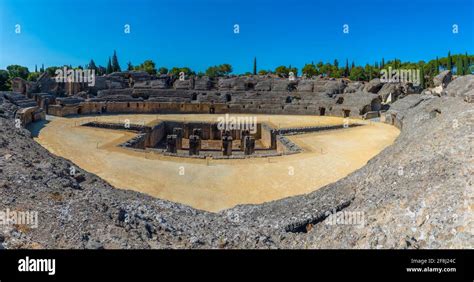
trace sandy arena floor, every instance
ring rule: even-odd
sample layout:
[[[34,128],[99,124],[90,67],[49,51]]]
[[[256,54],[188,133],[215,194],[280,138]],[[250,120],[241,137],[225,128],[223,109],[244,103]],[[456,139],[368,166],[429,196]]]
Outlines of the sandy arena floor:
[[[336,181],[365,165],[367,161],[393,142],[399,133],[398,129],[387,124],[355,120],[349,122],[367,123],[365,126],[292,136],[288,137],[304,149],[303,153],[287,156],[238,160],[206,160],[169,157],[153,152],[138,152],[116,146],[135,135],[131,132],[84,127],[79,125],[93,120],[125,123],[127,119],[133,124],[144,124],[153,123],[156,119],[192,121],[216,121],[219,115],[124,115],[68,118],[50,117],[50,121],[40,131],[35,140],[54,154],[69,159],[80,167],[103,178],[117,188],[134,190],[164,199],[189,205],[196,208],[211,211],[219,211],[240,204],[256,204],[295,195],[309,193],[323,186]],[[281,128],[300,126],[343,124],[343,118],[314,116],[251,115],[257,117],[259,123],[265,122]]]

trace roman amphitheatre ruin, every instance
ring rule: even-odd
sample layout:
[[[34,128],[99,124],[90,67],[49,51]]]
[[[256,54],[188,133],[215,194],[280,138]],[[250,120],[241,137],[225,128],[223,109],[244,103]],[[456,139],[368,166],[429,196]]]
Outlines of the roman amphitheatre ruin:
[[[5,177],[1,184],[2,205],[25,209],[35,206],[40,212],[40,220],[48,223],[44,228],[25,230],[18,237],[13,229],[1,231],[2,245],[7,248],[409,248],[472,247],[472,167],[473,75],[454,77],[447,71],[434,78],[436,88],[423,90],[408,83],[382,83],[378,78],[366,83],[342,79],[316,78],[291,80],[269,76],[195,77],[180,80],[167,75],[152,76],[145,72],[129,71],[98,77],[94,86],[77,83],[58,83],[45,73],[35,82],[13,79],[13,91],[1,93],[2,160],[0,170]],[[364,225],[327,225],[328,212],[363,212]],[[218,121],[223,118],[236,120],[255,119],[254,128],[221,128]]]

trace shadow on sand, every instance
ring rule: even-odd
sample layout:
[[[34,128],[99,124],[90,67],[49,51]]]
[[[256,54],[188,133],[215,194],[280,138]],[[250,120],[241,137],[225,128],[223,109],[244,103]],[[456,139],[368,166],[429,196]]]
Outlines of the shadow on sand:
[[[47,123],[48,125],[49,121],[47,120],[40,120],[42,121],[37,121],[29,124],[26,128],[26,129],[30,131],[32,136],[33,137],[35,138],[39,136],[40,131],[44,128]]]

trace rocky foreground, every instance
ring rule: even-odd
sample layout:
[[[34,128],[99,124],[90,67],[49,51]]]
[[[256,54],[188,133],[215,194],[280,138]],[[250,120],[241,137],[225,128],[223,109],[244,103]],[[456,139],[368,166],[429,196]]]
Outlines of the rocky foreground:
[[[35,228],[21,225],[0,225],[0,248],[193,248],[474,248],[473,186],[474,164],[473,140],[474,108],[472,102],[474,83],[474,76],[470,75],[451,82],[440,96],[428,94],[409,95],[393,103],[387,113],[395,116],[402,124],[400,135],[394,144],[369,161],[365,167],[336,182],[307,195],[292,197],[260,205],[244,205],[215,214],[202,211],[135,192],[116,189],[95,175],[79,170],[74,175],[70,174],[71,162],[53,155],[34,141],[26,129],[16,128],[13,116],[16,107],[2,99],[0,103],[0,212],[7,209],[39,211],[39,227]],[[335,212],[363,214],[363,224],[333,224],[327,213]]]

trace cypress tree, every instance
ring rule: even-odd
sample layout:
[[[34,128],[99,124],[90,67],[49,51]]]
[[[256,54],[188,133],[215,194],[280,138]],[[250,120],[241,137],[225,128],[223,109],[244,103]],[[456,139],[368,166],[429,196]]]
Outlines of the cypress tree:
[[[45,68],[44,70],[44,64],[42,64],[42,66],[40,70],[40,72],[44,72]]]
[[[35,73],[38,72],[36,63],[35,66]]]
[[[256,57],[254,57],[253,66],[253,75],[257,75],[257,61]]]
[[[425,84],[424,69],[423,65],[421,63],[420,68],[420,85],[423,90],[425,88]]]
[[[464,75],[470,74],[469,73],[469,58],[467,54],[467,52],[466,52],[464,57],[463,60],[464,69],[463,71]]]
[[[96,67],[94,60],[93,62],[92,58],[87,66],[87,68],[91,70],[95,70],[97,73],[97,65]]]
[[[450,52],[451,51],[448,51],[447,64],[447,68],[448,70],[452,70],[452,64],[453,66],[452,58]]]
[[[352,62],[350,71],[353,71],[351,70],[355,68],[355,64],[353,60]]]
[[[121,70],[118,60],[115,49],[114,52],[112,59],[112,68],[113,72],[120,72]]]
[[[385,64],[384,58],[382,58],[381,64],[381,68],[384,68]]]
[[[133,66],[131,62],[129,61],[127,64],[127,69],[128,71],[132,71],[133,70]]]
[[[439,59],[437,55],[436,60],[435,68],[436,66],[435,73],[435,74],[439,74]]]
[[[346,59],[346,64],[344,72],[345,77],[348,77],[349,75],[349,71],[350,73],[349,68],[348,59]]]
[[[109,57],[106,69],[106,74],[109,74],[113,72],[113,70],[110,57]]]
[[[457,55],[456,60],[455,66],[456,68],[456,74],[458,75],[462,75],[463,68],[462,61],[459,55],[458,57]]]

